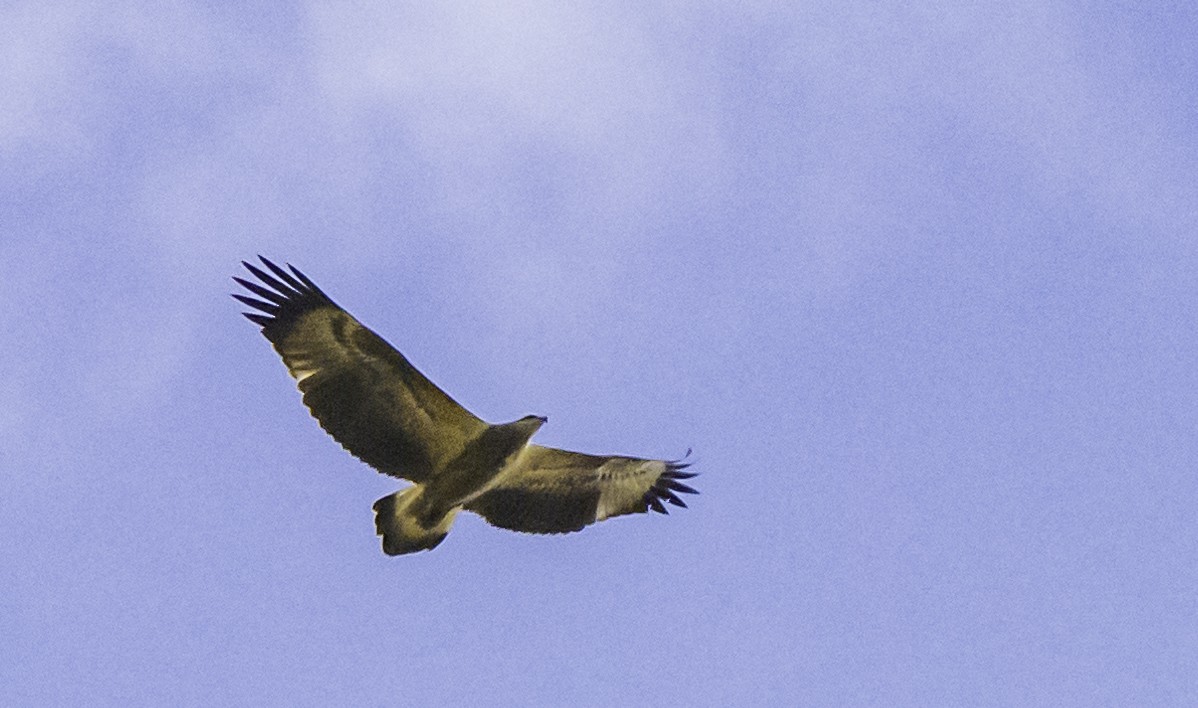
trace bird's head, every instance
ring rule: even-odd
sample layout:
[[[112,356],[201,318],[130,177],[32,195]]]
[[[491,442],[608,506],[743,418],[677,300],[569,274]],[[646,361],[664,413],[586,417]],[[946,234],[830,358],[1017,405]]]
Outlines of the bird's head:
[[[538,430],[543,425],[547,422],[548,418],[544,416],[528,415],[516,421],[516,425],[529,430],[530,436]]]

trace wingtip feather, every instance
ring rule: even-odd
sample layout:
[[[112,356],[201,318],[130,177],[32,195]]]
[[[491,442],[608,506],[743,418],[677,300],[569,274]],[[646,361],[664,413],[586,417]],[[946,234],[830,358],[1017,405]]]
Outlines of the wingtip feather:
[[[304,293],[306,289],[303,283],[298,280],[281,267],[270,261],[260,256],[267,268],[290,287],[298,293]],[[287,267],[291,267],[289,263]]]
[[[672,479],[667,478],[665,486],[669,489],[680,493],[699,494],[697,490],[687,485]]]
[[[668,512],[666,509],[661,503],[657,496],[651,494],[648,499],[649,506],[655,511],[668,516]]]
[[[670,504],[683,508],[687,508],[687,505],[676,495],[672,491],[666,490],[661,490],[657,493]]]
[[[689,464],[678,461],[666,461],[664,469],[655,480],[644,496],[644,501],[648,508],[663,514],[668,513],[662,501],[676,507],[687,508],[689,506],[677,495],[682,494],[699,494],[696,489],[677,480],[688,479],[697,476],[697,473],[689,473],[680,471]]]
[[[242,315],[256,324],[264,328],[270,325],[272,321],[272,319],[266,316],[253,313],[247,313],[243,312]]]

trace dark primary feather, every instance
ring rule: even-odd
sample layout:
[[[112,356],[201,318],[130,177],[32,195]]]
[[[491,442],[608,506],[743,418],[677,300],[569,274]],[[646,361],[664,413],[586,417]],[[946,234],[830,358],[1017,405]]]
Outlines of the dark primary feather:
[[[352,454],[382,472],[418,482],[428,478],[440,465],[460,452],[466,441],[487,427],[415,369],[402,354],[339,307],[304,274],[289,264],[287,270],[260,256],[264,269],[249,263],[242,263],[259,282],[233,278],[253,296],[238,294],[232,296],[257,312],[242,313],[260,327],[297,380],[305,403],[323,428]]]
[[[698,494],[698,491],[677,480],[694,478],[697,474],[680,471],[690,466],[690,463],[668,462],[666,466],[666,471],[659,477],[645,494],[643,498],[646,505],[659,513],[668,515],[668,511],[661,502],[663,499],[669,503],[679,507],[686,508],[688,507],[675,493]]]

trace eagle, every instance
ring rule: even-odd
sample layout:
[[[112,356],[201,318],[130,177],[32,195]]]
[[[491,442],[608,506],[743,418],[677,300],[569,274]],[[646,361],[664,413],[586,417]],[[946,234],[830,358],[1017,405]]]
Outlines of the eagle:
[[[533,444],[529,440],[548,421],[545,416],[529,415],[509,423],[490,424],[472,414],[417,370],[405,356],[335,303],[303,273],[288,262],[285,269],[259,255],[263,269],[245,261],[241,263],[259,282],[233,276],[251,295],[231,295],[255,311],[241,313],[258,327],[280,356],[302,394],[302,400],[323,429],[348,452],[383,474],[409,481],[413,484],[373,503],[376,531],[388,556],[433,549],[445,539],[459,510],[473,511],[495,527],[536,534],[569,533],[614,516],[652,511],[667,514],[665,503],[686,508],[679,494],[698,494],[682,480],[696,476],[682,460],[663,460],[587,454]]]

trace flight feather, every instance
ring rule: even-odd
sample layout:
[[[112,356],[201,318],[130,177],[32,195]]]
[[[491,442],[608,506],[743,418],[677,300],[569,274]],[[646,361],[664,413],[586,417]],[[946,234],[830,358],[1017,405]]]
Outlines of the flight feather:
[[[400,352],[341,308],[300,271],[289,264],[287,271],[262,257],[264,269],[242,262],[261,284],[238,278],[234,279],[256,297],[233,296],[256,311],[242,314],[257,324],[283,360],[303,395],[303,402],[325,430],[349,452],[383,473],[417,482],[427,479],[437,467],[460,453],[467,442],[488,426],[452,399],[417,370]]]

